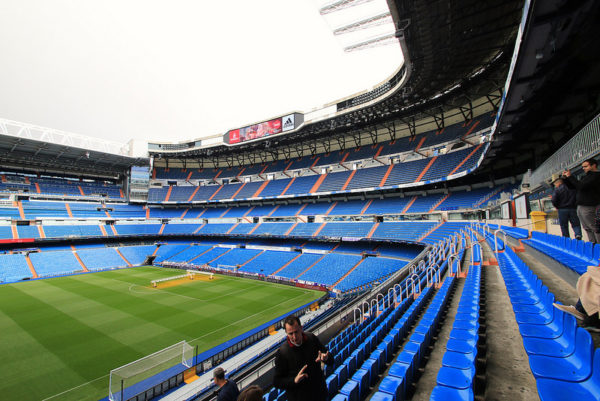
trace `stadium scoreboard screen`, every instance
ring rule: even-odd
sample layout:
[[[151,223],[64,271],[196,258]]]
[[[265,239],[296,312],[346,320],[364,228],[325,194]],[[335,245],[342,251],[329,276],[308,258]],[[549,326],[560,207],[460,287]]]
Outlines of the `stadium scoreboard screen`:
[[[299,113],[293,113],[288,115],[263,122],[244,127],[231,130],[226,133],[223,138],[223,142],[230,145],[233,145],[249,141],[263,139],[295,130],[303,123],[303,114]]]
[[[151,172],[151,166],[132,166],[130,170],[129,179],[129,193],[130,201],[147,201],[149,188],[149,184]]]

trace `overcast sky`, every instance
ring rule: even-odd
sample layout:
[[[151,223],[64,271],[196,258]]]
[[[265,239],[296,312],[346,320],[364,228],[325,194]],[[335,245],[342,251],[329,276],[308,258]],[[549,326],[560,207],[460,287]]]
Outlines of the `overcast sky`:
[[[326,22],[317,10],[324,2],[316,0],[235,0],[223,1],[175,0],[1,0],[0,5],[0,117],[86,135],[123,142],[133,139],[168,141],[176,142],[215,134],[294,111],[303,112],[371,87],[391,75],[402,62],[399,46],[387,46],[354,53],[344,53],[340,42],[331,32],[330,21]]]

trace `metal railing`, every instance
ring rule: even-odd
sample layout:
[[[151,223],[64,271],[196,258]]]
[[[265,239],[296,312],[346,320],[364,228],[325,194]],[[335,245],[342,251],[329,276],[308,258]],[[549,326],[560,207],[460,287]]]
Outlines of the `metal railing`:
[[[572,138],[564,145],[537,168],[531,175],[531,179],[530,183],[531,189],[535,189],[542,185],[543,182],[551,177],[555,173],[560,173],[566,169],[570,169],[578,165],[588,158],[591,158],[600,153],[600,113],[595,117]]]

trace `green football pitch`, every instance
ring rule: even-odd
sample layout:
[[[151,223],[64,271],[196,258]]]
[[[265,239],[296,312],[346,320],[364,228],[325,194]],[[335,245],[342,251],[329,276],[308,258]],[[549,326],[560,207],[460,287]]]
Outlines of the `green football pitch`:
[[[11,284],[0,285],[0,399],[13,400],[98,400],[108,395],[110,370],[128,363],[184,340],[204,351],[321,297],[321,292],[253,280],[221,276],[211,281],[193,280],[170,288],[154,289],[150,287],[150,280],[183,274],[182,270],[175,270],[150,267],[133,268]]]

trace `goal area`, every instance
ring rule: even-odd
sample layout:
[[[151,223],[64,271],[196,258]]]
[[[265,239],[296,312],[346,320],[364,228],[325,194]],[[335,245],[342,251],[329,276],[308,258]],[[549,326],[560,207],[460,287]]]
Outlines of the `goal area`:
[[[110,371],[109,380],[109,401],[123,401],[133,397],[160,383],[165,380],[162,372],[169,371],[169,376],[173,376],[184,370],[193,366],[194,348],[185,341],[182,341],[178,343],[130,363]]]

